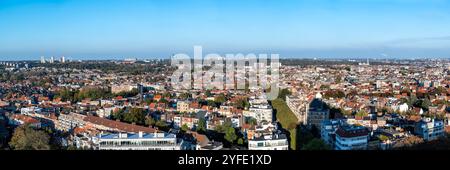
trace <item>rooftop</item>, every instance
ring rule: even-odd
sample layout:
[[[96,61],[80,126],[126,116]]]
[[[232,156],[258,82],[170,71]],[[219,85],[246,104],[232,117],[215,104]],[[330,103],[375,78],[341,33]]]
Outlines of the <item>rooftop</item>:
[[[175,134],[163,133],[142,133],[142,135],[141,137],[139,133],[122,133],[124,134],[119,133],[116,133],[112,134],[103,134],[99,135],[99,138],[104,139],[118,139],[122,138],[129,139],[146,139],[163,138],[176,138],[176,136]]]

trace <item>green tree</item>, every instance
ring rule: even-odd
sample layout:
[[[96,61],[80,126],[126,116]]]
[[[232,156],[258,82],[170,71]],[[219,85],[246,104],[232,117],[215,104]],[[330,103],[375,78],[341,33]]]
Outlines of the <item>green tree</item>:
[[[314,138],[305,145],[303,146],[302,150],[329,150],[332,148],[326,144],[325,143],[323,140],[316,138]]]
[[[212,90],[207,89],[209,90],[206,90],[205,94],[207,97],[211,97],[212,96],[211,91]]]
[[[168,130],[168,126],[166,122],[161,120],[157,120],[159,121],[156,121],[155,126],[163,130]]]
[[[149,125],[154,126],[156,123],[155,119],[151,118],[153,117],[148,116],[147,118],[146,116],[145,125],[147,126],[151,126]]]
[[[10,147],[15,150],[49,150],[50,148],[50,136],[46,133],[43,131],[36,130],[32,128],[29,125],[25,124],[16,128],[10,142],[9,143]]]
[[[368,113],[366,111],[362,110],[361,110],[355,115],[361,117],[368,116]]]
[[[206,120],[204,118],[200,118],[198,123],[197,132],[203,132],[201,133],[206,132]]]
[[[314,137],[313,135],[307,127],[305,126],[299,125],[301,126],[297,127],[296,136],[297,137],[296,144],[298,148],[296,149],[302,149],[302,147],[309,143]]]
[[[180,96],[181,99],[184,100],[188,99],[190,97],[190,93],[182,93]]]
[[[251,117],[247,119],[247,124],[253,125],[257,125],[257,120],[255,118]]]
[[[239,138],[237,142],[239,146],[240,145],[243,145],[244,143],[244,142],[243,138]]]
[[[183,124],[181,128],[181,129],[183,132],[187,132],[189,129],[189,127],[185,124]]]
[[[420,107],[424,109],[428,110],[429,106],[433,105],[432,104],[431,102],[428,98],[424,98],[426,99],[423,99],[421,104]]]
[[[211,100],[207,100],[207,105],[211,107],[217,107],[218,106],[216,102]]]
[[[221,104],[225,102],[226,100],[225,96],[222,94],[219,95],[214,98],[214,101]]]
[[[281,89],[278,95],[278,98],[283,100],[283,102],[286,98],[286,96],[291,95],[291,92],[287,89]]]
[[[389,137],[388,137],[384,135],[380,135],[378,138],[382,141],[386,141],[389,140]]]
[[[335,81],[336,85],[337,84],[341,83],[342,79],[341,76],[336,76]]]
[[[129,123],[133,123],[137,124],[142,125],[144,124],[146,119],[145,116],[144,110],[141,108],[131,108],[129,112],[124,114],[124,121]]]
[[[158,101],[161,103],[169,104],[168,103],[170,102],[164,98],[162,98]]]
[[[228,142],[233,143],[237,138],[237,136],[234,128],[230,127],[226,130],[225,137],[224,137]]]
[[[244,98],[242,99],[238,99],[234,104],[235,107],[237,108],[244,109],[249,107],[250,105],[247,99],[248,98]]]
[[[222,133],[226,133],[228,129],[232,128],[232,124],[231,121],[228,120],[226,121],[221,125],[216,126],[215,129],[217,132]]]

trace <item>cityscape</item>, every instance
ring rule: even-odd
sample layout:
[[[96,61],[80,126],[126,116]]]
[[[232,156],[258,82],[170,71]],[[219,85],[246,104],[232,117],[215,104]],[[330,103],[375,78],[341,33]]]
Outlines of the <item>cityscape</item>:
[[[357,60],[280,59],[280,79],[276,86],[280,89],[275,99],[269,99],[262,89],[253,88],[237,89],[177,89],[170,83],[171,76],[176,69],[168,59],[141,60],[133,58],[118,60],[90,61],[71,61],[61,57],[42,57],[38,60],[17,62],[11,61],[1,62],[1,76],[0,103],[2,148],[18,150],[148,150],[359,150],[448,149],[450,143],[448,135],[450,131],[449,79],[450,59],[399,60]]]
[[[97,1],[75,0],[0,0],[0,150],[10,153],[20,150],[92,151],[119,150],[186,151],[234,151],[245,151],[254,163],[270,164],[280,162],[280,156],[250,154],[259,151],[276,151],[302,153],[309,151],[366,151],[372,153],[376,151],[397,151],[450,150],[450,12],[450,1],[440,0],[361,0],[314,0],[259,1],[217,0],[129,1],[123,0]],[[192,157],[182,154],[177,165],[186,165]],[[208,166],[220,161],[212,158],[197,159]]]

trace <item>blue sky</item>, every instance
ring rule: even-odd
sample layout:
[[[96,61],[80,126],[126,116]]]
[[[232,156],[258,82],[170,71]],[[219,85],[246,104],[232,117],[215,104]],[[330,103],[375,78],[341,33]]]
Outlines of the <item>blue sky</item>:
[[[165,57],[178,52],[192,53],[194,45],[202,45],[205,52],[230,53],[242,52],[267,53],[279,53],[283,57],[425,57],[450,57],[450,0],[130,0],[0,0],[0,58],[39,59],[39,56],[63,55],[78,59],[112,57],[122,58],[132,56],[139,58]]]

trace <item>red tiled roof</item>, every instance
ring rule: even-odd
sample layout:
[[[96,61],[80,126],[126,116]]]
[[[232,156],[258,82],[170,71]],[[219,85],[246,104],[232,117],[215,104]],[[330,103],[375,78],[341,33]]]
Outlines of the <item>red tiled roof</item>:
[[[140,132],[149,133],[153,133],[157,130],[156,129],[148,127],[141,126],[129,124],[127,123],[115,121],[98,117],[94,116],[86,116],[83,120],[91,123],[100,125],[105,126],[111,128],[117,129],[121,131],[132,132],[136,133]]]
[[[33,124],[35,123],[39,123],[40,121],[32,117],[24,115],[19,114],[15,114],[14,116],[13,114],[13,119],[15,119],[23,121],[25,123]]]

